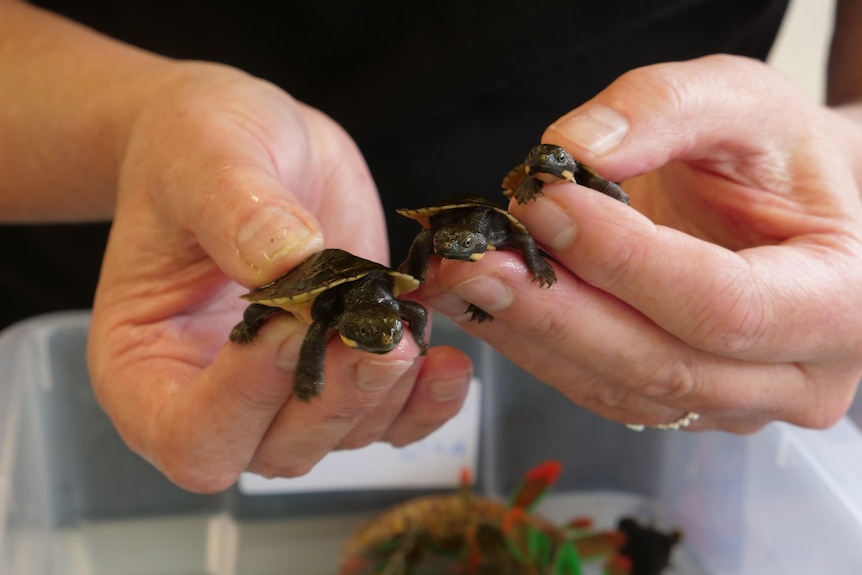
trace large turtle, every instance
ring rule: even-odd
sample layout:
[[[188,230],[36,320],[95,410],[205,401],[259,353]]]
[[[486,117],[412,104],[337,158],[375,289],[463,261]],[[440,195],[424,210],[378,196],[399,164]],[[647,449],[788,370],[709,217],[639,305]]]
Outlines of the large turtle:
[[[486,198],[476,195],[466,195],[418,208],[396,210],[400,214],[418,221],[424,226],[412,243],[406,258],[398,267],[399,271],[416,278],[421,282],[425,281],[429,257],[432,252],[444,258],[465,261],[478,261],[487,251],[498,249],[513,249],[522,251],[527,268],[536,282],[543,286],[549,286],[556,282],[556,275],[553,268],[543,257],[536,243],[525,226],[506,210]],[[468,309],[474,320],[482,321],[492,317],[472,304]]]
[[[402,339],[404,320],[424,356],[429,348],[423,337],[428,315],[425,308],[416,302],[396,299],[398,295],[412,291],[419,286],[419,281],[412,277],[339,249],[326,249],[313,255],[275,281],[251,291],[242,297],[252,303],[245,310],[242,321],[230,332],[230,340],[242,344],[251,342],[264,322],[275,313],[290,312],[310,325],[302,345],[295,375],[294,391],[299,398],[306,401],[319,394],[324,384],[324,362],[328,329],[337,329],[342,340],[349,346],[373,353],[384,354],[395,348]]]
[[[511,170],[504,178],[502,184],[505,196],[512,197],[520,204],[527,203],[542,192],[542,184],[566,181],[592,188],[629,205],[629,197],[616,183],[606,180],[591,168],[577,161],[562,147],[550,144],[540,144],[531,149],[523,162]]]

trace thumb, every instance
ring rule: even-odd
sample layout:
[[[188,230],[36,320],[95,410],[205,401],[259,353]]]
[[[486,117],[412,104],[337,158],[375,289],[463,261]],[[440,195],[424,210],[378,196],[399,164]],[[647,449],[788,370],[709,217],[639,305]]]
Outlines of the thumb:
[[[514,212],[559,261],[581,279],[625,301],[666,330],[698,348],[747,360],[807,359],[823,353],[822,330],[798,330],[803,325],[842,329],[840,319],[852,313],[849,301],[858,301],[850,291],[837,298],[836,286],[848,285],[839,275],[852,268],[852,252],[836,246],[857,244],[847,214],[855,211],[840,190],[855,190],[850,171],[837,160],[836,146],[815,129],[823,124],[824,114],[786,80],[761,63],[740,57],[718,56],[687,62],[651,66],[626,74],[591,101],[562,118],[547,130],[543,139],[560,145],[613,181],[654,172],[631,181],[632,204],[651,218],[598,194],[585,194],[561,187],[548,190],[542,206],[512,206]],[[812,300],[809,294],[831,292],[833,305],[801,305]]]
[[[239,168],[220,174],[218,200],[208,200],[202,210],[192,210],[190,227],[194,229],[201,246],[228,276],[245,286],[257,285],[271,281],[315,252],[323,248],[324,240],[319,222],[294,195],[285,190],[285,186],[265,170],[254,168]]]
[[[593,99],[554,122],[545,132],[543,141],[560,145],[581,161],[595,168],[606,178],[619,181],[654,170],[674,160],[711,161],[717,150],[736,152],[734,166],[722,166],[720,162],[712,161],[710,165],[736,180],[745,174],[738,162],[743,160],[762,169],[770,161],[778,163],[783,156],[789,154],[795,136],[802,136],[806,125],[823,119],[815,117],[816,109],[804,94],[788,80],[761,62],[737,56],[717,55],[686,62],[661,64],[644,67],[626,73]]]

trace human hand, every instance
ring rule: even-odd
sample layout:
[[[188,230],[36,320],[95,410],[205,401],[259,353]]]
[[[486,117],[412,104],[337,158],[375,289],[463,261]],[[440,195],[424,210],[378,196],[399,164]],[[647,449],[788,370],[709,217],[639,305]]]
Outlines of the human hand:
[[[716,56],[685,63],[652,66],[626,74],[595,98],[549,127],[542,140],[560,145],[610,180],[622,181],[635,210],[591,190],[569,184],[549,185],[535,202],[510,207],[557,262],[559,282],[546,291],[531,283],[518,254],[496,251],[474,265],[444,260],[432,273],[425,295],[433,305],[448,315],[462,315],[465,299],[494,314],[496,320],[479,324],[463,321],[461,325],[579,404],[619,422],[656,425],[672,421],[691,411],[703,415],[691,428],[752,432],[774,419],[817,428],[831,425],[848,409],[862,371],[862,317],[857,313],[862,294],[862,211],[855,172],[860,148],[858,129],[839,114],[810,102],[796,87],[763,64],[736,57]]]
[[[203,64],[175,64],[162,87],[137,114],[120,160],[117,207],[94,308],[88,353],[95,392],[127,443],[182,487],[207,493],[229,487],[246,468],[272,477],[301,475],[332,449],[357,447],[379,439],[400,445],[419,439],[457,413],[465,396],[471,367],[464,353],[440,346],[421,359],[415,342],[407,336],[393,352],[379,356],[346,348],[337,338],[328,348],[326,370],[327,384],[320,398],[305,404],[292,396],[293,372],[306,327],[287,313],[268,321],[253,344],[244,346],[226,341],[232,326],[242,318],[241,289],[268,283],[322,247],[341,247],[368,259],[384,261],[388,253],[385,225],[374,184],[354,143],[330,118],[297,102],[273,86],[228,68]]]

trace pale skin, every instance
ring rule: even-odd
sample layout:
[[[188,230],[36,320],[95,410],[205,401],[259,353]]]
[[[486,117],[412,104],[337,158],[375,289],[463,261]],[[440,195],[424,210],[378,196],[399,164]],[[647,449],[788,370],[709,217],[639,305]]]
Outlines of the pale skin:
[[[247,288],[269,282],[324,246],[348,248],[358,255],[380,261],[388,255],[384,221],[374,184],[353,142],[334,122],[268,84],[223,66],[171,62],[133,49],[16,1],[0,1],[0,69],[4,70],[0,101],[0,148],[0,213],[7,222],[115,219],[94,306],[88,356],[94,391],[127,443],[178,484],[193,491],[212,492],[228,488],[246,468],[270,476],[300,476],[332,449],[357,447],[379,439],[399,446],[422,438],[459,411],[473,367],[463,353],[450,347],[434,347],[424,358],[409,335],[392,353],[380,356],[349,349],[335,338],[327,352],[326,387],[320,399],[304,404],[291,396],[293,373],[305,326],[288,315],[268,322],[254,345],[228,344],[228,331],[241,317],[245,304],[238,296]]]
[[[0,213],[5,222],[115,220],[94,307],[88,357],[96,394],[127,443],[182,487],[206,493],[227,488],[243,470],[290,477],[304,473],[329,451],[380,440],[399,445],[418,440],[457,413],[472,371],[468,357],[451,347],[436,347],[423,359],[408,336],[390,355],[372,356],[332,342],[327,353],[327,384],[321,399],[306,404],[291,398],[290,385],[304,326],[286,316],[267,323],[254,346],[227,344],[226,335],[241,315],[243,289],[270,281],[325,245],[383,262],[387,249],[383,218],[371,176],[350,138],[331,120],[266,83],[224,66],[166,60],[137,50],[14,0],[0,0],[0,172]],[[561,145],[611,179],[624,180],[635,210],[575,186],[554,186],[534,204],[511,207],[555,258],[559,282],[549,290],[531,284],[517,255],[496,251],[478,263],[448,262],[432,266],[424,296],[443,312],[459,316],[465,298],[494,313],[494,322],[463,325],[574,401],[622,423],[662,423],[693,409],[704,415],[692,428],[749,432],[776,418],[818,428],[831,424],[846,410],[862,368],[862,322],[854,308],[862,293],[862,212],[857,185],[862,142],[851,106],[837,111],[817,106],[761,63],[723,57],[635,70],[566,118],[596,117],[613,129],[601,139],[595,123],[557,121],[543,139]],[[860,90],[837,66],[829,93],[843,94],[837,104],[852,102]],[[497,292],[480,291],[472,280],[496,280]],[[838,44],[835,54],[854,54],[852,46]]]
[[[456,316],[463,308],[462,297],[496,316],[492,323],[462,325],[580,404],[619,422],[654,425],[673,421],[692,411],[702,415],[690,428],[751,432],[776,419],[818,429],[832,425],[847,411],[862,372],[862,319],[857,310],[862,297],[862,206],[859,195],[862,137],[852,96],[859,91],[836,80],[829,85],[831,95],[842,89],[841,108],[830,109],[813,104],[794,85],[759,62],[720,55],[686,63],[653,66],[626,74],[595,98],[548,127],[542,140],[562,146],[612,180],[622,181],[635,210],[585,188],[567,184],[553,185],[534,203],[509,207],[557,261],[558,283],[538,297],[518,257],[494,253],[472,268],[443,261],[425,295],[440,309]]]

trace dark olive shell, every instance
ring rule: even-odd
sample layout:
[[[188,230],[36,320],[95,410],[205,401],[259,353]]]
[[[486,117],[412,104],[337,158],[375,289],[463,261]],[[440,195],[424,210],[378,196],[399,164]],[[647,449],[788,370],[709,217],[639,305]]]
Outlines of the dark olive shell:
[[[451,198],[443,201],[417,208],[395,210],[400,214],[418,221],[426,228],[431,228],[430,218],[446,210],[459,209],[477,207],[491,209],[507,217],[513,230],[524,233],[528,233],[526,227],[506,210],[487,198],[477,195],[464,195],[455,198]]]
[[[391,275],[394,279],[393,296],[414,291],[419,285],[419,281],[407,274],[398,272],[378,263],[358,257],[346,251],[338,249],[326,249],[313,255],[274,281],[251,291],[241,297],[248,301],[286,310],[310,323],[309,313],[311,305],[317,296],[330,288],[349,282],[355,281],[374,273]]]

